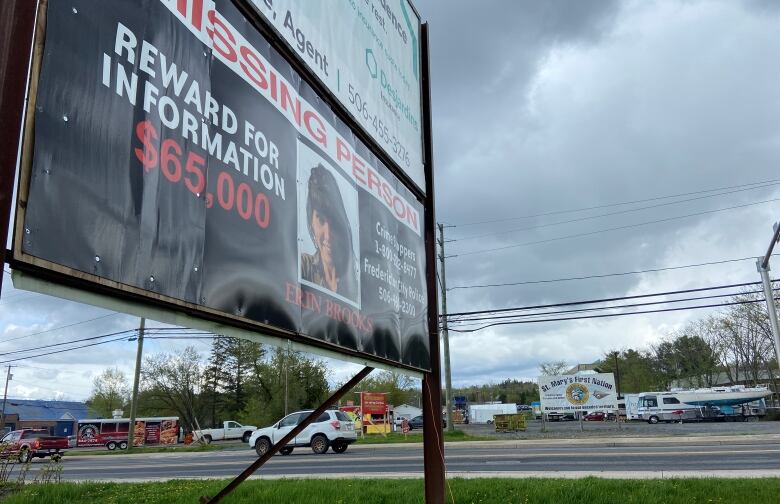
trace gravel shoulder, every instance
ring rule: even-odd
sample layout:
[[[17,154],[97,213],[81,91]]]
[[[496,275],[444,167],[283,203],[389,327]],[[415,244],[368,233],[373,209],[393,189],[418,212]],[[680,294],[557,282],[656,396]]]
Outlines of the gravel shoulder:
[[[614,422],[583,422],[581,427],[578,421],[547,422],[543,430],[541,421],[533,420],[529,422],[527,430],[508,433],[497,433],[492,425],[480,424],[458,425],[457,428],[470,435],[479,436],[490,436],[496,439],[518,440],[579,439],[613,437],[627,438],[636,437],[645,438],[679,436],[735,436],[780,434],[780,422],[774,421],[730,422],[706,422],[665,424],[661,423],[653,425],[635,421],[618,424]]]

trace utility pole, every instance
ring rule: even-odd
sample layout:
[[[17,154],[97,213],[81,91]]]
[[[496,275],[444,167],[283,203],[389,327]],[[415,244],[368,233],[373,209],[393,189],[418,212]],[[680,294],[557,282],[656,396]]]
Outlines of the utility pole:
[[[774,297],[774,293],[769,275],[770,266],[769,261],[774,247],[780,237],[780,225],[775,222],[773,236],[765,256],[757,259],[757,269],[761,276],[773,338],[778,367],[780,367],[780,328],[778,324],[777,310]]]
[[[137,411],[137,407],[139,386],[141,367],[143,348],[143,342],[145,326],[145,318],[141,317],[138,332],[138,340],[135,370],[131,403],[131,407],[128,438],[128,452],[133,448],[135,439],[135,424]]]
[[[614,351],[613,355],[614,359],[615,369],[615,380],[616,382],[617,396],[619,400],[621,398],[620,387],[620,378],[618,360],[618,352]]]
[[[291,342],[288,339],[284,362],[284,388],[285,392],[284,401],[284,411],[285,417],[288,413],[288,374],[290,351],[290,346]]]
[[[613,355],[614,359],[615,369],[615,377],[617,393],[618,407],[615,420],[619,430],[621,429],[620,422],[620,406],[619,402],[621,398],[620,387],[620,378],[618,360],[618,351],[614,351]]]
[[[446,279],[445,264],[444,241],[444,224],[438,223],[439,235],[440,256],[439,254],[441,273],[442,313],[442,329],[444,352],[445,382],[447,428],[448,432],[454,432],[453,412],[452,403],[452,394],[451,373],[449,343],[448,332]]]
[[[5,389],[2,406],[2,413],[0,413],[0,430],[4,435],[5,431],[5,411],[7,398],[8,386],[9,382],[12,378],[11,370],[12,366],[10,364],[7,368],[7,374],[5,386]]]

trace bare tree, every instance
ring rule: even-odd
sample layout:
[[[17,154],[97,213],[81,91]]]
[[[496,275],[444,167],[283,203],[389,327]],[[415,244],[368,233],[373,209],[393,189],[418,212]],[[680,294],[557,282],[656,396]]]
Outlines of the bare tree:
[[[539,370],[541,375],[546,376],[551,376],[560,375],[567,371],[571,367],[564,360],[557,361],[543,362],[539,364]]]
[[[194,347],[189,346],[179,354],[174,355],[163,353],[154,354],[147,357],[142,368],[142,378],[145,391],[149,396],[158,400],[171,410],[176,412],[179,416],[183,425],[191,430],[195,430],[198,426],[198,417],[202,415],[202,402],[199,397],[201,372],[200,358]]]

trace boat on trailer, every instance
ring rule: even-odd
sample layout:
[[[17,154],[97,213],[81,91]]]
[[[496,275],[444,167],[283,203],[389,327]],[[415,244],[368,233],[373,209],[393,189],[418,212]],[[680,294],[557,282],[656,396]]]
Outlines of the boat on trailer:
[[[771,395],[772,391],[766,386],[757,387],[729,386],[693,389],[673,389],[667,392],[644,392],[639,394],[637,411],[639,419],[651,423],[681,421],[710,420],[747,420],[752,417],[760,417],[766,413],[765,398]]]

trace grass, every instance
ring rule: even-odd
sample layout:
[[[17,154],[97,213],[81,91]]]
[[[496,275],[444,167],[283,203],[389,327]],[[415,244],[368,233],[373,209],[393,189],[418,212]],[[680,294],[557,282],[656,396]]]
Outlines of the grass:
[[[69,458],[80,456],[93,456],[116,455],[128,455],[158,453],[191,452],[205,452],[223,450],[223,446],[213,444],[203,445],[197,443],[189,446],[181,446],[163,447],[159,446],[153,447],[137,447],[128,452],[127,450],[118,450],[110,451],[106,449],[100,450],[88,450],[70,449],[64,455]]]
[[[414,431],[405,435],[401,433],[390,433],[385,436],[378,434],[372,434],[357,439],[356,444],[379,444],[402,443],[421,443],[423,440],[423,433],[418,431]],[[444,431],[444,442],[472,441],[482,441],[495,439],[491,437],[470,435],[458,430],[452,432]]]
[[[755,504],[775,502],[780,491],[780,478],[758,479],[685,479],[655,480],[609,480],[590,478],[570,480],[552,479],[455,479],[449,480],[447,502],[468,503],[540,503],[571,504],[583,502],[613,503],[670,504],[750,502]],[[222,502],[236,504],[246,504],[258,502],[304,502],[308,504],[423,503],[423,480],[253,480],[244,483]],[[5,493],[4,504],[58,504],[62,502],[77,503],[136,503],[159,504],[194,503],[203,495],[215,495],[228,481],[179,480],[162,483],[70,483],[31,485]]]

